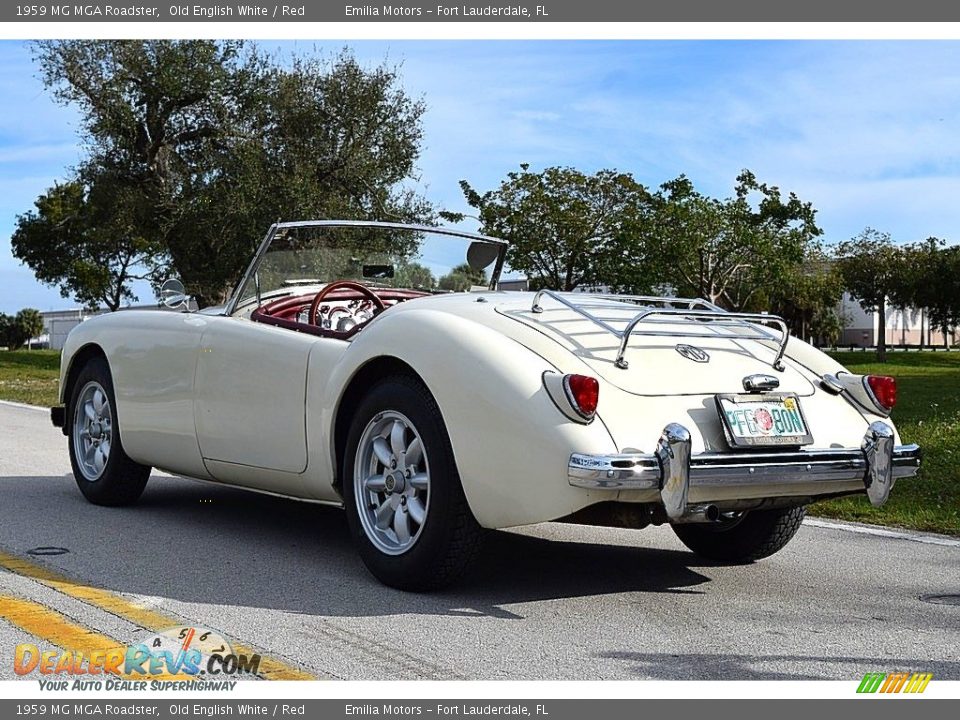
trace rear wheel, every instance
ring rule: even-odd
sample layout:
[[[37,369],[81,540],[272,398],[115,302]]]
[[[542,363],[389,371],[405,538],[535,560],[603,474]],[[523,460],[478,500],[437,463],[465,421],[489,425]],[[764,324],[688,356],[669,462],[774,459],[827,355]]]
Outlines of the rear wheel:
[[[744,563],[768,557],[782,549],[795,535],[805,515],[805,506],[784,509],[750,511],[735,517],[714,523],[673,525],[673,530],[683,544],[698,555],[711,560],[733,563]]]
[[[104,358],[94,358],[87,361],[76,378],[69,404],[69,453],[74,476],[79,488],[87,500],[98,505],[119,506],[133,503],[141,496],[152,468],[136,463],[127,456],[122,446],[117,420],[115,396],[109,366]]]
[[[438,588],[455,581],[478,553],[483,532],[472,515],[464,495],[447,432],[434,398],[418,379],[399,374],[381,381],[370,390],[355,412],[347,440],[342,474],[343,492],[350,527],[365,565],[383,583],[403,590],[420,591]]]

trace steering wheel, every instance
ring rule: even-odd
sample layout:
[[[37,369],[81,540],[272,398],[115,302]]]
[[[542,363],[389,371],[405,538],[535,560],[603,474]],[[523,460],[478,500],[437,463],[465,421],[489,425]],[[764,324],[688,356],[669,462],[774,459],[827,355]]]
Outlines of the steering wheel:
[[[311,324],[319,325],[318,312],[321,304],[326,297],[335,290],[344,289],[349,289],[354,290],[363,295],[373,303],[378,311],[383,311],[386,307],[382,300],[368,287],[358,282],[347,280],[343,280],[330,283],[320,290],[316,295],[312,301],[308,317]]]

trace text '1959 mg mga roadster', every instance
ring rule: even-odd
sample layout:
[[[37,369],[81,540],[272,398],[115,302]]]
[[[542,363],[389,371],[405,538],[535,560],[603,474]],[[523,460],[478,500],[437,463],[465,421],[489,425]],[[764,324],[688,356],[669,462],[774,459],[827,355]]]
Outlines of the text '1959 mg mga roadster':
[[[919,465],[919,447],[901,443],[889,416],[897,397],[893,378],[852,374],[831,358],[789,334],[783,319],[770,315],[726,311],[701,299],[580,293],[496,291],[508,246],[502,240],[452,229],[370,222],[314,221],[272,225],[227,304],[194,312],[123,311],[90,319],[71,331],[62,354],[59,406],[52,409],[53,422],[67,434],[73,473],[86,499],[101,505],[130,504],[141,495],[152,468],[302,500],[343,505],[363,561],[382,583],[409,590],[433,589],[455,580],[478,552],[484,531],[556,520],[636,528],[668,522],[690,550],[715,561],[741,563],[773,555],[794,536],[809,502],[864,492],[875,506],[885,502],[896,479],[915,475]],[[433,276],[464,264],[485,285],[462,292],[438,291]],[[183,309],[183,287],[167,287],[165,304]]]

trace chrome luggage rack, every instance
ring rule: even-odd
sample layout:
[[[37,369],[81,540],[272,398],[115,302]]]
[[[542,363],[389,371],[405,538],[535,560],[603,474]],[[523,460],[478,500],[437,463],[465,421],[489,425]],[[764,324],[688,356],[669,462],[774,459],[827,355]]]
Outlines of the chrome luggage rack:
[[[772,341],[780,344],[772,366],[775,370],[784,371],[783,359],[789,337],[786,321],[778,316],[760,313],[729,312],[703,299],[651,296],[578,293],[563,293],[544,289],[536,292],[533,298],[531,312],[538,314],[544,312],[539,300],[545,296],[554,300],[617,337],[621,341],[614,365],[622,370],[630,367],[625,355],[630,337],[635,334],[649,336],[675,336],[679,333],[636,328],[642,323],[661,324],[673,322],[677,319],[701,320],[711,327],[752,327],[747,323],[759,323],[777,326],[781,333],[780,338],[762,328],[755,328],[754,334],[736,335],[736,339]],[[623,309],[623,303],[633,303],[645,308],[630,320],[622,332],[589,310],[606,309]],[[715,333],[682,332],[682,337],[718,337]],[[578,295],[591,302],[578,302],[572,299]]]

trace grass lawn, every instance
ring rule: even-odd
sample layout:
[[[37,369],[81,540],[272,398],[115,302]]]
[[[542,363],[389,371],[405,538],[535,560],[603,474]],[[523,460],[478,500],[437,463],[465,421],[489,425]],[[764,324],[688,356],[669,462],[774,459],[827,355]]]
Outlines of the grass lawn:
[[[0,399],[48,407],[57,403],[60,351],[36,350],[0,351]]]
[[[917,477],[898,482],[883,508],[873,508],[864,495],[814,504],[810,510],[811,514],[878,524],[901,526],[921,530],[960,535],[960,352],[888,352],[888,363],[878,364],[873,353],[839,352],[830,354],[854,373],[892,375],[898,379],[898,401],[892,417],[904,443],[916,442],[923,450],[922,467]]]
[[[854,373],[892,374],[898,381],[898,404],[893,416],[904,443],[917,442],[924,450],[923,466],[918,477],[897,483],[886,506],[879,509],[873,508],[864,495],[819,503],[811,507],[811,514],[879,524],[899,526],[960,536],[960,352],[897,352],[888,354],[888,363],[877,364],[873,353],[841,352],[833,355]],[[42,406],[50,406],[56,403],[59,353],[55,351],[0,351],[0,398]]]

